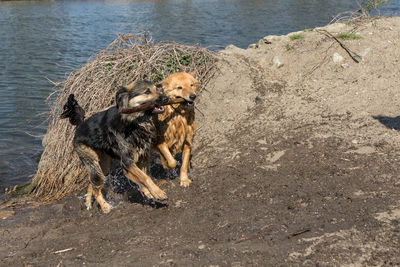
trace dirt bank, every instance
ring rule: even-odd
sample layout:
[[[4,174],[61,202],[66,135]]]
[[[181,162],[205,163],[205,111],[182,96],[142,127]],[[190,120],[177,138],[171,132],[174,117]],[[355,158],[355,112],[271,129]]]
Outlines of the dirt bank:
[[[192,185],[186,189],[180,187],[177,178],[162,185],[169,197],[168,206],[140,204],[136,193],[127,198],[111,196],[116,207],[109,215],[101,214],[98,209],[86,211],[83,206],[83,193],[78,193],[52,205],[14,210],[15,214],[1,221],[0,265],[63,266],[79,265],[102,266],[147,266],[170,265],[174,266],[327,265],[363,266],[368,265],[399,265],[400,182],[398,172],[400,156],[399,82],[400,36],[400,18],[383,18],[354,24],[338,24],[279,37],[269,36],[245,50],[231,46],[220,52],[219,71],[203,94],[198,105],[202,113],[197,115],[200,129],[196,137],[191,170]],[[345,32],[350,39],[338,39],[349,53],[332,37]],[[13,208],[2,209],[3,218]]]

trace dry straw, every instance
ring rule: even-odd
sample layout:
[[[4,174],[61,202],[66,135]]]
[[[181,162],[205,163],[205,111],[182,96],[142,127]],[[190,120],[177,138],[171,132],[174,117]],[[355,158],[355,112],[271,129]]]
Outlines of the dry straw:
[[[190,71],[197,70],[197,77],[201,84],[200,93],[215,71],[215,56],[209,50],[196,46],[190,46],[169,42],[154,44],[146,33],[139,35],[128,34],[121,35],[93,59],[87,63],[80,69],[70,74],[67,80],[57,87],[57,91],[50,98],[51,106],[48,129],[43,141],[44,149],[37,171],[33,180],[37,182],[33,194],[41,200],[46,201],[58,199],[76,190],[84,187],[88,180],[86,171],[73,151],[72,141],[75,129],[68,121],[59,119],[60,112],[69,94],[74,93],[77,100],[86,112],[87,117],[96,112],[114,104],[115,91],[118,87],[140,79],[145,79],[157,82],[174,72],[181,71]]]

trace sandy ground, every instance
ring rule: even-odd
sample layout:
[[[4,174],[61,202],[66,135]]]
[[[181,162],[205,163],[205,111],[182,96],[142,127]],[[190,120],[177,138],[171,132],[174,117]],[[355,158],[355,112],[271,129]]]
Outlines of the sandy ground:
[[[98,208],[88,212],[83,205],[83,191],[50,205],[44,206],[29,205],[23,209],[2,205],[0,225],[0,265],[5,266],[285,266],[347,266],[400,265],[400,183],[398,171],[400,156],[400,108],[398,103],[400,74],[400,17],[376,19],[355,24],[336,24],[311,31],[299,32],[305,38],[293,40],[288,36],[268,36],[244,50],[231,46],[220,52],[219,70],[197,104],[203,114],[197,113],[199,130],[196,136],[190,177],[194,180],[189,188],[180,188],[178,179],[167,180],[162,186],[170,197],[165,205],[144,202],[134,188],[123,197],[110,192],[109,196],[115,207],[110,214],[103,215]],[[361,38],[341,41],[359,63],[355,62],[335,40],[325,35],[326,31],[334,35],[340,32],[352,32]]]

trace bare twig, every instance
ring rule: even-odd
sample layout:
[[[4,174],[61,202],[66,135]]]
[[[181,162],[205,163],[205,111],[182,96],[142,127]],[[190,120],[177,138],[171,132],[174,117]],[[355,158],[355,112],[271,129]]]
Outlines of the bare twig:
[[[236,241],[235,244],[236,244],[250,240],[256,239],[260,239],[262,237],[259,235],[250,235],[252,236],[244,237]]]
[[[76,249],[72,247],[70,248],[69,248],[57,251],[51,253],[53,254],[57,254],[66,252]]]
[[[293,233],[288,236],[288,238],[290,238],[306,233],[311,231],[311,229],[303,229],[305,230],[301,230],[297,232]]]
[[[360,56],[354,52],[350,51],[344,44],[333,35],[327,31],[325,30],[316,29],[316,32],[318,32],[325,35],[326,36],[333,39],[337,42],[339,43],[339,44],[347,53],[352,59],[354,62],[359,63],[359,61],[361,58],[361,56]],[[354,53],[354,57],[353,55]]]
[[[263,233],[258,233],[260,234],[256,234],[241,238],[234,243],[236,244],[247,241],[257,239],[261,239],[263,235],[261,234]],[[287,227],[285,224],[266,224],[260,228],[260,231],[262,231],[270,228],[275,226],[279,226],[285,228],[286,231]],[[233,166],[229,166],[227,167],[231,167]],[[301,234],[300,232],[299,234]]]
[[[195,109],[204,117],[204,113],[196,106],[195,105]]]
[[[311,75],[311,74],[325,63],[329,55],[328,54],[329,49],[333,46],[334,43],[333,43],[326,49],[324,58],[318,63],[315,65],[313,67],[309,72],[304,75],[304,77],[307,77]]]

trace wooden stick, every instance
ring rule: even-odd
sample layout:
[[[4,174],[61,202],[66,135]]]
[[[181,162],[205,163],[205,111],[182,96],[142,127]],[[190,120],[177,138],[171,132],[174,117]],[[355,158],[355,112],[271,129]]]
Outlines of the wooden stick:
[[[311,229],[303,229],[305,230],[301,230],[297,232],[293,233],[287,237],[289,238],[297,236],[311,231]]]
[[[70,248],[69,248],[57,251],[51,253],[55,254],[67,252],[76,249],[72,247]]]
[[[136,112],[148,110],[153,108],[157,105],[149,103],[148,103],[144,104],[139,106],[127,108],[124,108],[120,109],[120,112],[124,114],[128,114]],[[183,103],[185,100],[182,98],[179,98],[175,99],[170,99],[168,102],[168,103],[162,105],[162,106],[166,105],[170,105],[174,104]]]
[[[363,58],[362,57],[355,53],[351,51],[340,41],[334,36],[332,34],[325,30],[315,30],[318,32],[324,34],[324,35],[333,39],[337,42],[339,43],[339,44],[347,53],[352,59],[354,62],[359,63],[359,59]],[[355,56],[352,55],[354,54]]]
[[[235,242],[235,244],[236,244],[246,241],[255,239],[259,239],[262,237],[259,235],[253,235],[251,236],[245,237],[240,239]]]

